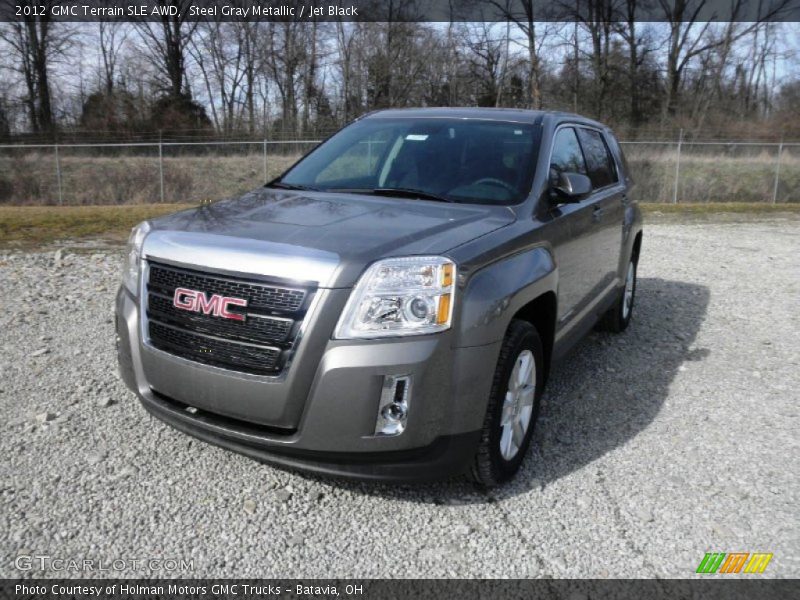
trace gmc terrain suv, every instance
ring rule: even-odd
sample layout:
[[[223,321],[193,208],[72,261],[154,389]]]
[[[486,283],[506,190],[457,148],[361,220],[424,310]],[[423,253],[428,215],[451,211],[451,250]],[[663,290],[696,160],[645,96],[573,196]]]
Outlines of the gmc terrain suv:
[[[339,131],[266,186],[238,197],[145,222],[133,229],[116,307],[118,353],[122,376],[149,412],[184,432],[251,457],[287,467],[378,480],[420,480],[468,472],[486,486],[500,483],[516,474],[530,442],[550,365],[596,324],[620,333],[631,320],[642,231],[640,210],[629,194],[632,179],[613,133],[599,123],[571,114],[499,109],[439,109],[383,110],[366,116]]]

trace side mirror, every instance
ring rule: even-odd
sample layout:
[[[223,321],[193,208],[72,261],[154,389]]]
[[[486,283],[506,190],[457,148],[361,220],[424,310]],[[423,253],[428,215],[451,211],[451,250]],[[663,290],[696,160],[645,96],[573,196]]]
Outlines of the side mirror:
[[[591,193],[592,187],[591,180],[585,175],[573,172],[561,172],[558,176],[557,182],[552,188],[556,201],[571,203],[578,202],[584,197]]]

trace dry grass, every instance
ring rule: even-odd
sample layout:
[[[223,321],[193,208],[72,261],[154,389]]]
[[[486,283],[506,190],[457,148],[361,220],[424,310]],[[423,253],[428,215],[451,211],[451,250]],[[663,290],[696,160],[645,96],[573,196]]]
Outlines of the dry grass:
[[[141,156],[103,157],[77,156],[64,156],[60,158],[63,205],[93,205],[147,204],[159,202],[161,197],[161,178],[158,157]],[[241,154],[236,156],[196,156],[166,157],[163,162],[164,198],[169,203],[200,203],[233,196],[265,184],[263,154]],[[37,154],[25,154],[12,157],[0,157],[0,204],[33,205],[58,205],[59,192],[53,156]],[[274,155],[267,158],[267,177],[271,179],[277,176],[297,160],[299,155]]]
[[[693,203],[771,202],[774,192],[777,156],[763,151],[746,153],[737,146],[731,150],[722,145],[714,150],[706,150],[701,154],[691,150],[681,154],[678,194],[679,202],[689,201]],[[650,145],[624,148],[638,189],[637,196],[641,201],[668,203],[673,199],[677,154],[673,151],[661,151]],[[782,156],[777,198],[778,203],[800,202],[800,157],[785,150]]]
[[[100,237],[113,242],[124,242],[131,227],[142,220],[188,208],[191,204],[151,204],[131,206],[30,207],[0,207],[0,245],[36,246],[66,239],[75,240]],[[643,205],[645,214],[651,219],[666,216],[679,219],[710,218],[727,215],[738,215],[749,218],[760,216],[781,214],[800,215],[800,204],[780,205],[736,203],[719,204],[655,204]]]
[[[27,244],[42,244],[64,239],[76,239],[105,236],[117,241],[125,241],[131,227],[146,219],[174,212],[192,206],[184,204],[152,204],[133,206],[90,206],[68,207],[0,207],[0,243],[13,242]]]

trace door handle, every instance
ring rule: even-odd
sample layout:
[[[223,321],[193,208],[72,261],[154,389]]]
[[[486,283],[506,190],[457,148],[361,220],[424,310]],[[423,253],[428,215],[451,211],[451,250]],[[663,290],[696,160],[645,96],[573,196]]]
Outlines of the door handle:
[[[599,206],[595,206],[593,209],[592,214],[592,218],[593,222],[598,222],[600,221],[605,210],[604,208]]]

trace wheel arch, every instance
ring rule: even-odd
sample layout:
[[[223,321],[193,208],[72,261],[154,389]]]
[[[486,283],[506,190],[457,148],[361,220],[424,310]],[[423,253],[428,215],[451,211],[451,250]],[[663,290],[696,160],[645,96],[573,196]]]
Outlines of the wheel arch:
[[[513,316],[511,320],[521,320],[529,323],[535,327],[541,339],[545,371],[544,372],[545,382],[548,376],[552,359],[557,313],[557,297],[555,291],[547,291],[529,302],[518,310]]]
[[[503,339],[513,318],[520,318],[535,325],[544,340],[554,335],[557,301],[558,272],[550,249],[544,246],[537,246],[489,264],[472,274],[464,288],[456,339],[456,346],[475,346],[496,343]]]

